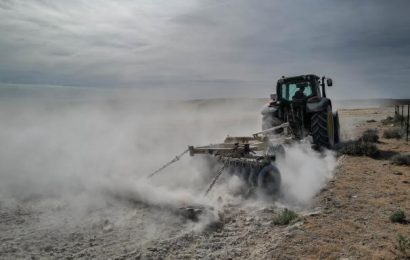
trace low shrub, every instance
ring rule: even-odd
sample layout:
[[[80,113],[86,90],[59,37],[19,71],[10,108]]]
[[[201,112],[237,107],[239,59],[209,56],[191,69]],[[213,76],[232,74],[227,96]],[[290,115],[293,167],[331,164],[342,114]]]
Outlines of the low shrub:
[[[389,116],[385,119],[381,120],[381,123],[385,125],[396,125],[400,124],[401,121],[405,119],[402,115],[398,114],[395,114],[394,117]]]
[[[394,129],[386,129],[383,133],[383,137],[387,139],[391,139],[395,138],[396,139],[400,139],[401,137],[401,133],[400,129],[396,128],[392,128]]]
[[[405,257],[410,257],[410,238],[408,238],[400,234],[396,237],[396,247],[403,255]],[[408,258],[404,258],[406,259]]]
[[[297,213],[291,210],[289,210],[285,208],[285,209],[276,216],[273,221],[273,224],[278,225],[287,225],[291,222],[298,217]]]
[[[381,123],[385,125],[394,124],[395,122],[394,118],[390,116],[389,116],[385,119],[381,120]]]
[[[395,122],[402,122],[400,121],[405,120],[405,117],[404,116],[399,114],[395,114],[394,119]]]
[[[392,163],[393,163],[397,165],[405,165],[410,166],[410,154],[396,154],[398,155],[394,155],[391,159]]]
[[[396,210],[398,211],[393,212],[390,216],[389,218],[392,223],[401,223],[403,224],[407,222],[406,219],[405,213],[401,210]]]
[[[336,148],[339,154],[342,154],[356,156],[362,156],[377,157],[380,153],[379,149],[377,147],[374,143],[364,141],[360,139],[359,140],[351,141],[339,144]]]
[[[379,138],[378,133],[376,129],[369,129],[365,131],[364,131],[360,139],[365,142],[371,142],[375,143],[378,142]]]

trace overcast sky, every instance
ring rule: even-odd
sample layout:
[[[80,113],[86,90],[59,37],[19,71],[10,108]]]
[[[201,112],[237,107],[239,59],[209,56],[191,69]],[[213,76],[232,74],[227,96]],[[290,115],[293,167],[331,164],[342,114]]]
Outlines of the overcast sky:
[[[410,97],[410,0],[389,1],[381,0],[294,0],[290,1],[266,0],[101,0],[90,1],[84,0],[28,0],[24,1],[0,0],[0,84],[26,84],[38,88],[49,85],[105,89],[125,88],[140,91],[166,93],[184,98],[242,96],[262,97],[268,96],[280,76],[312,73],[333,77],[335,84],[330,93],[339,98]]]

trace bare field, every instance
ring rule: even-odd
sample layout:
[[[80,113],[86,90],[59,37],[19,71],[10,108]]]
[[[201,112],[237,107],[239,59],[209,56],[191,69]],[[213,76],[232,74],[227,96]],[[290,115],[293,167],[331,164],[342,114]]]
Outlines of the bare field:
[[[258,112],[262,102],[211,105],[201,102],[158,107],[143,110],[139,107],[110,104],[97,109],[88,107],[55,111],[44,106],[20,111],[20,116],[8,121],[8,125],[1,128],[2,140],[8,148],[3,155],[0,197],[0,259],[252,259],[315,259],[319,258],[342,259],[372,258],[377,259],[405,258],[396,247],[398,234],[410,237],[410,225],[389,222],[389,216],[399,208],[410,216],[410,171],[408,166],[397,166],[390,162],[389,155],[400,152],[410,152],[410,145],[402,140],[381,138],[377,146],[386,156],[376,159],[365,157],[342,156],[326,162],[315,155],[304,155],[300,160],[316,159],[315,164],[337,166],[311,184],[315,172],[313,164],[297,168],[283,167],[300,173],[299,181],[288,179],[286,189],[304,191],[304,198],[290,192],[275,202],[243,198],[236,192],[238,184],[234,178],[219,183],[209,198],[201,196],[213,172],[204,172],[204,161],[186,158],[161,177],[149,183],[144,179],[147,173],[170,159],[188,144],[204,144],[223,140],[226,134],[239,135],[249,134],[259,130],[260,122]],[[340,109],[342,132],[345,140],[355,137],[368,128],[378,129],[380,137],[386,127],[379,122],[392,113],[392,108]],[[197,221],[189,220],[178,208],[195,204],[206,205],[214,209]],[[275,225],[273,219],[285,207],[297,212],[298,218],[288,225]],[[315,189],[302,189],[315,183]]]

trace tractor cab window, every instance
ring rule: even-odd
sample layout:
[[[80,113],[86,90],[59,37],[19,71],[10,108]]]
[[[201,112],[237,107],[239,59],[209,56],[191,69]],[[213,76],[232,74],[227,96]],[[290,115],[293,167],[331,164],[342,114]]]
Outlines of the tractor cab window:
[[[303,99],[312,95],[312,85],[308,82],[302,82],[298,83],[283,83],[281,87],[281,98],[290,101],[297,99]]]

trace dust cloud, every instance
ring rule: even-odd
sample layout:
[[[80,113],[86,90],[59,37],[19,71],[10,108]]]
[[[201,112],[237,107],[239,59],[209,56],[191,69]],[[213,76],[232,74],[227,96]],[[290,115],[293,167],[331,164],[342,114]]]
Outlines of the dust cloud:
[[[211,196],[204,197],[203,194],[215,171],[201,158],[186,156],[160,174],[148,180],[147,175],[158,168],[191,145],[200,145],[222,142],[227,134],[244,136],[259,131],[261,124],[260,110],[265,101],[257,100],[247,100],[137,101],[115,99],[98,101],[79,101],[21,100],[17,99],[0,102],[0,141],[2,145],[0,152],[0,205],[26,203],[30,203],[39,207],[63,208],[61,215],[67,214],[81,220],[85,216],[96,210],[109,208],[119,200],[166,209],[199,204],[216,208],[221,206],[217,198],[221,196],[229,196],[238,199],[233,195],[241,189],[241,182],[234,177],[222,184],[218,184]],[[308,149],[306,145],[287,147],[287,156],[277,164],[282,173],[284,201],[295,203],[307,203],[331,176],[335,159],[331,153],[321,156]],[[54,214],[46,209],[46,214]]]
[[[281,203],[293,206],[304,206],[309,205],[313,198],[325,185],[333,176],[334,170],[337,164],[335,154],[330,150],[320,153],[312,149],[310,142],[307,141],[289,146],[285,148],[286,156],[279,158],[277,165],[282,174],[282,188],[281,188],[283,197]]]
[[[224,101],[214,103],[203,101],[157,101],[143,102],[116,100],[99,101],[76,101],[24,100],[2,101],[0,105],[0,141],[2,145],[0,152],[0,200],[5,201],[35,201],[51,199],[80,215],[88,214],[89,210],[107,207],[107,196],[114,195],[118,197],[130,196],[130,200],[163,207],[201,203],[210,203],[202,195],[210,176],[206,176],[202,170],[206,165],[201,159],[185,157],[162,173],[149,180],[145,179],[148,174],[187,148],[189,144],[195,145],[219,142],[224,139],[227,133],[243,135],[254,131],[259,124],[257,110],[260,104],[232,102],[227,106]]]

